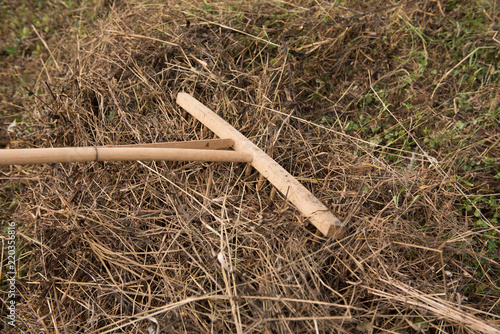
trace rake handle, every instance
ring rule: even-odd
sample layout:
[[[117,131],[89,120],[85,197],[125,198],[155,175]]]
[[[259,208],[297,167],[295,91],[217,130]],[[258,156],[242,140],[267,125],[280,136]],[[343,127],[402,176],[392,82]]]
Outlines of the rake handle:
[[[231,162],[251,162],[252,158],[251,155],[241,152],[219,150],[168,148],[134,147],[111,147],[101,146],[99,147],[75,147],[53,148],[17,149],[8,149],[0,150],[0,165],[14,165],[75,162],[110,161],[120,161],[124,160],[133,161],[208,161]]]

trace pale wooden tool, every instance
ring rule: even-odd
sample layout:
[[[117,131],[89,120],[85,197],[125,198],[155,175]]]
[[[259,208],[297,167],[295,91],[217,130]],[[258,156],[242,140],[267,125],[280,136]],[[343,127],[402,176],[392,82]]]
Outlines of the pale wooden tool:
[[[252,158],[251,165],[258,171],[292,203],[324,236],[330,237],[341,238],[344,234],[344,227],[340,220],[308,190],[274,160],[233,127],[200,102],[193,97],[186,93],[179,93],[177,97],[177,103],[189,113],[210,129],[217,135],[222,138],[229,138],[234,140],[234,151],[249,154]]]
[[[212,150],[227,149],[231,148],[234,144],[234,140],[230,139],[213,139],[209,140],[184,141],[174,142],[168,142],[154,143],[142,144],[120,145],[106,145],[106,147],[116,147],[120,148],[129,147],[158,148],[172,148],[195,149],[201,149]]]
[[[232,162],[250,162],[252,158],[249,154],[226,150],[220,150],[218,149],[229,148],[235,143],[232,139],[217,139],[215,140],[208,140],[185,142],[162,143],[130,145],[83,147],[38,148],[30,149],[6,149],[0,150],[0,165],[35,164],[69,162],[115,161],[124,160],[161,161],[209,161]]]

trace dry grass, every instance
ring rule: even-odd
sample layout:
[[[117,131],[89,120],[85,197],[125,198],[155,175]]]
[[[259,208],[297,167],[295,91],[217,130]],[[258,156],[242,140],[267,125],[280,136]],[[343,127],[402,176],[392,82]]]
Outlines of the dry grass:
[[[500,187],[497,176],[500,153],[497,55],[498,5],[489,3],[456,5],[440,1],[404,2],[361,1],[341,6],[318,1],[280,2],[218,2],[194,5],[179,0],[160,5],[147,3],[111,5],[98,1],[80,10],[58,5],[67,31],[56,34],[41,29],[18,48],[27,50],[25,57],[4,56],[6,87],[3,92],[2,145],[10,148],[126,144],[214,138],[212,133],[190,118],[174,103],[177,92],[187,91],[218,113],[287,169],[348,224],[348,235],[339,241],[320,239],[281,195],[270,196],[270,184],[257,189],[258,175],[245,176],[244,165],[219,163],[119,162],[2,167],[1,220],[18,222],[17,324],[22,333],[139,333],[216,332],[461,333],[498,333],[500,329],[498,231],[494,218],[498,211]],[[464,23],[471,11],[485,20],[474,41],[459,53],[450,41],[466,44],[451,33],[455,20]],[[41,46],[39,55],[31,53],[38,42]],[[14,116],[19,122],[7,132]],[[472,60],[481,66],[474,70]]]

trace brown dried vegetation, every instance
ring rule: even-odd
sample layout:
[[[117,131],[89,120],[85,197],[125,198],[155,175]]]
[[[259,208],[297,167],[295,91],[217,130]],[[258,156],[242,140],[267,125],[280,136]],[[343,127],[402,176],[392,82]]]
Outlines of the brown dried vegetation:
[[[52,15],[46,30],[34,24],[31,35],[16,44],[17,53],[8,48],[1,54],[2,106],[0,144],[3,148],[78,146],[144,143],[214,138],[213,134],[185,115],[175,102],[177,92],[188,92],[214,110],[276,160],[347,223],[348,233],[343,240],[320,239],[282,195],[270,196],[271,185],[257,189],[258,175],[245,176],[244,166],[238,164],[158,162],[113,162],[1,167],[0,216],[2,223],[17,222],[17,327],[24,333],[102,333],[123,331],[133,333],[238,332],[291,333],[314,332],[365,333],[377,332],[498,333],[500,328],[499,215],[499,132],[498,5],[493,2],[430,1],[353,1],[340,6],[321,1],[248,1],[192,3],[171,0],[164,4],[97,1],[70,6],[63,2],[35,10],[34,18]],[[7,294],[2,280],[3,322],[6,314]],[[4,34],[3,46],[14,44],[15,34]]]

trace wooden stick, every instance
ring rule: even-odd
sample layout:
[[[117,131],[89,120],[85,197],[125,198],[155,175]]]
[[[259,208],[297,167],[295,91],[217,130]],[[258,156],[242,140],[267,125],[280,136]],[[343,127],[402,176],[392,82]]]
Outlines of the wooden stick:
[[[127,160],[134,161],[138,160],[145,161],[209,161],[232,162],[251,162],[252,156],[243,152],[239,152],[222,150],[211,150],[168,148],[132,147],[113,147],[102,146],[98,147],[74,147],[52,148],[18,149],[6,149],[0,150],[0,165],[13,165],[50,163],[71,162],[113,161]]]
[[[129,147],[160,148],[174,148],[197,149],[210,149],[214,150],[219,149],[226,149],[231,148],[234,144],[234,140],[230,139],[212,139],[210,140],[182,141],[178,142],[167,142],[157,143],[143,144],[121,145],[106,145],[106,147],[122,147],[120,148]]]
[[[324,236],[330,237],[341,238],[344,234],[344,227],[340,220],[308,190],[290,174],[275,161],[234,128],[208,108],[193,97],[186,93],[179,93],[177,97],[177,103],[188,112],[211,130],[221,138],[230,138],[235,141],[234,146],[235,151],[240,152],[244,152],[252,156],[252,166],[273,184],[305,217],[309,219]]]

